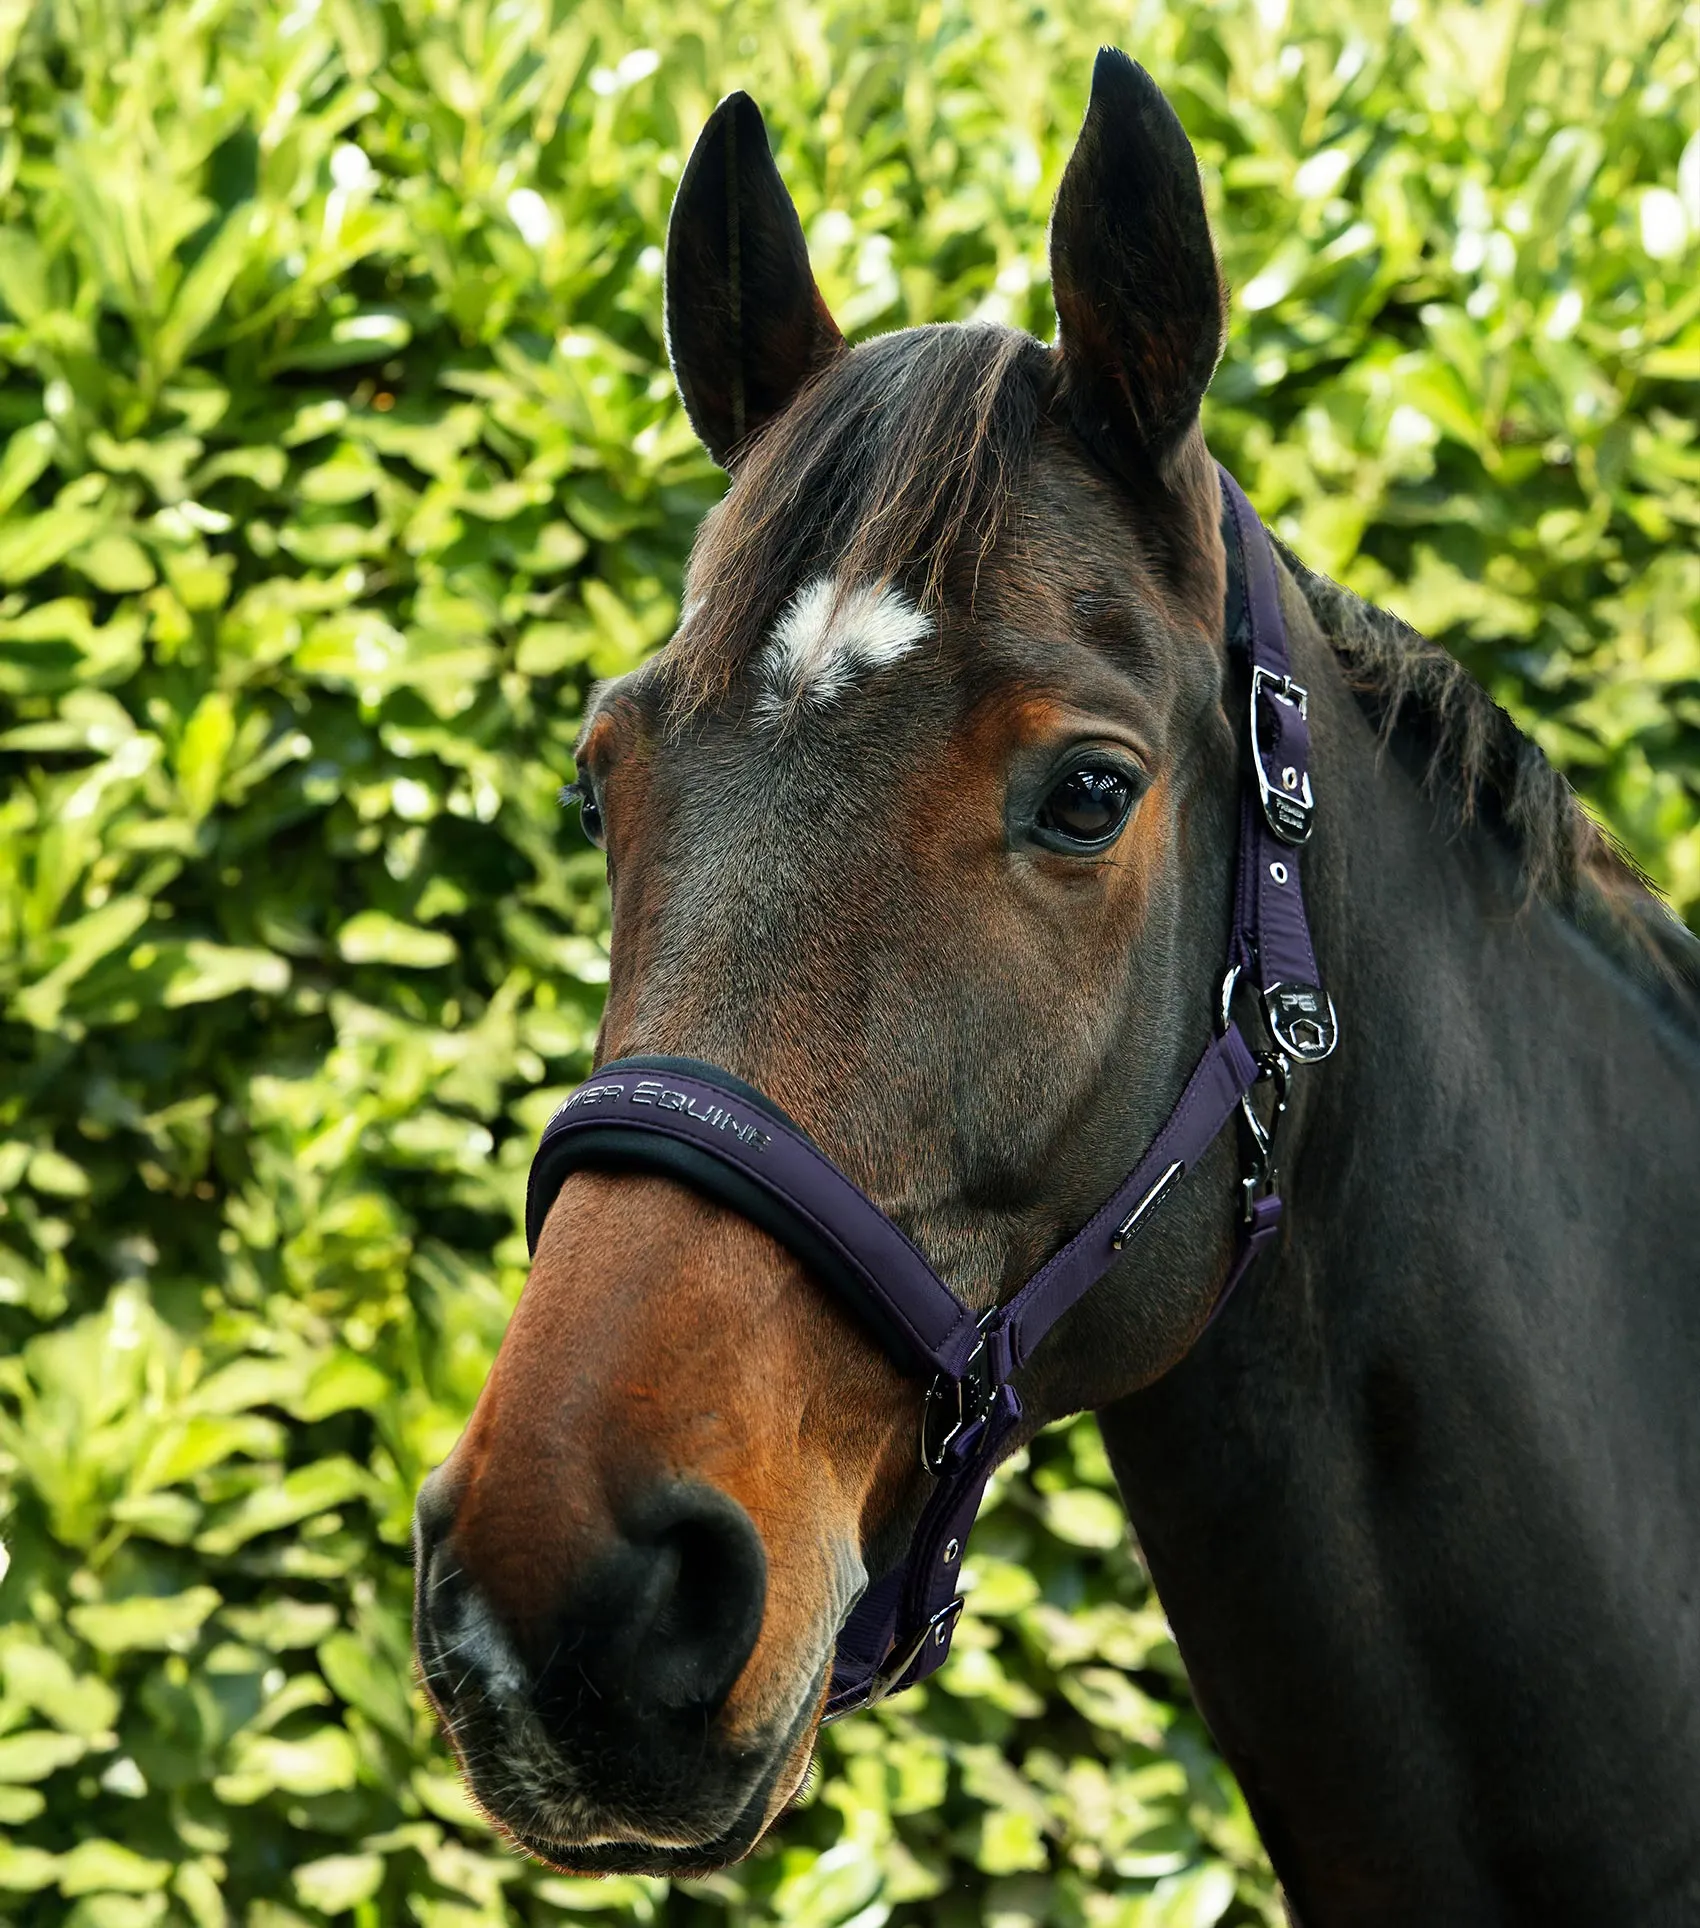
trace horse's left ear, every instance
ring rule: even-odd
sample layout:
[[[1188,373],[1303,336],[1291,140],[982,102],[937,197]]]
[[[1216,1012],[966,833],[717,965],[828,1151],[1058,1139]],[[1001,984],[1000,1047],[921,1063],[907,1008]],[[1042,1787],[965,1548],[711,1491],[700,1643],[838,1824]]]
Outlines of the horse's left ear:
[[[705,126],[687,164],[672,208],[667,235],[664,302],[669,355],[688,417],[713,458],[730,470],[751,437],[788,405],[807,378],[844,345],[814,281],[799,218],[772,157],[762,116],[751,97],[740,92],[724,98]]]
[[[1059,319],[1058,357],[1061,392],[1068,416],[1102,461],[1134,484],[1170,479],[1172,459],[1189,434],[1220,355],[1224,328],[1224,296],[1203,200],[1196,157],[1175,113],[1149,74],[1121,52],[1105,47],[1097,57],[1087,115],[1057,198],[1050,239],[1053,292]]]

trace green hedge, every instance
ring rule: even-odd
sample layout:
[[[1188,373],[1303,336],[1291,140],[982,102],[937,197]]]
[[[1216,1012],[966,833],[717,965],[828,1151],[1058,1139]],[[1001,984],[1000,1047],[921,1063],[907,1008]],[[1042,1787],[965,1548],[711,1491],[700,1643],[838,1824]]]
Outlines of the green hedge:
[[[11,1569],[0,1588],[0,1912],[33,1928],[600,1921],[1189,1927],[1279,1918],[1243,1807],[1203,1735],[1086,1422],[1049,1434],[1006,1480],[976,1542],[960,1652],[933,1689],[832,1730],[813,1802],[735,1875],[697,1884],[568,1883],[515,1860],[470,1817],[410,1682],[405,1541],[412,1491],[457,1434],[524,1275],[518,1210],[531,1135],[586,1062],[605,977],[601,864],[555,807],[586,679],[629,666],[669,632],[688,535],[719,484],[683,426],[660,352],[658,246],[684,151],[719,91],[745,83],[764,101],[832,304],[853,332],[981,312],[1049,331],[1043,226],[1100,38],[1150,63],[1199,143],[1236,297],[1234,338],[1209,411],[1213,441],[1293,546],[1446,639],[1527,722],[1685,909],[1700,907],[1700,273],[1699,13],[1661,0],[1535,5],[1321,0],[1165,8],[979,0],[582,0],[0,0],[0,1468]]]

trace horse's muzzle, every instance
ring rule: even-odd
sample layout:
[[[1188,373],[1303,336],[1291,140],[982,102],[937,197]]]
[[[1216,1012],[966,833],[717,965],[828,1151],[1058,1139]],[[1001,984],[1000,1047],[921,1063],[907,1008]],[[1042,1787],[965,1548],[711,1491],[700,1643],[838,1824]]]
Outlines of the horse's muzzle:
[[[415,1631],[422,1676],[481,1805],[534,1854],[583,1872],[725,1861],[742,1852],[766,1820],[766,1794],[781,1763],[771,1748],[717,1739],[717,1717],[756,1645],[766,1599],[766,1556],[757,1530],[740,1504],[709,1485],[660,1479],[618,1509],[616,1527],[563,1563],[557,1549],[537,1549],[536,1573],[557,1576],[548,1596],[496,1608],[465,1573],[453,1530],[457,1501],[452,1467],[444,1467],[422,1488],[415,1521]]]

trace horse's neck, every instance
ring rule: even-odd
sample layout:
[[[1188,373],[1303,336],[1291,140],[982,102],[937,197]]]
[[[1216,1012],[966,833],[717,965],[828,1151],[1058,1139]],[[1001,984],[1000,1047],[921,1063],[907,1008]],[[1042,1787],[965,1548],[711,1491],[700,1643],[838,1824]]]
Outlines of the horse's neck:
[[[1192,1355],[1162,1381],[1101,1415],[1112,1458],[1203,1708],[1242,1783],[1304,1925],[1693,1922],[1700,1913],[1700,1376],[1700,1271],[1694,1256],[1700,1048],[1659,1020],[1629,978],[1547,905],[1521,903],[1514,858],[1486,830],[1449,834],[1397,755],[1382,755],[1315,636],[1309,670],[1324,826],[1305,865],[1324,974],[1339,1006],[1343,1040],[1336,1059],[1315,1071],[1285,1176],[1288,1235]]]

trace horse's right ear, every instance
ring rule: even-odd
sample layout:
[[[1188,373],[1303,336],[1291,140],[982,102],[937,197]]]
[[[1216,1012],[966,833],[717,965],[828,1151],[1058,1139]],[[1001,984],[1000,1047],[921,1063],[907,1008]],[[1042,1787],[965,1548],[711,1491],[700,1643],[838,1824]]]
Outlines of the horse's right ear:
[[[664,301],[669,359],[690,421],[715,461],[731,470],[751,437],[788,405],[807,378],[844,346],[814,281],[798,216],[773,160],[761,114],[748,95],[737,91],[721,102],[701,133],[683,175],[672,209],[667,236]]]

